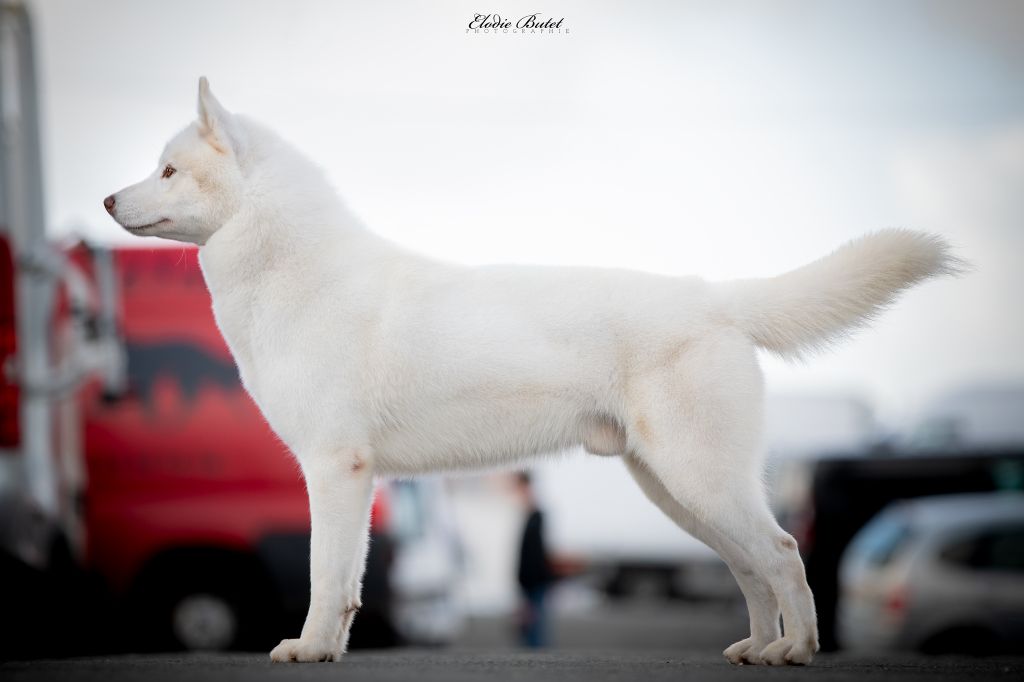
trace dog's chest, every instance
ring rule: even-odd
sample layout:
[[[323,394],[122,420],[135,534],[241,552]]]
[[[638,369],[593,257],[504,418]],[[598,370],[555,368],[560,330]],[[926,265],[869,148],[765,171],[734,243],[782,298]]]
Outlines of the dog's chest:
[[[278,296],[242,295],[230,294],[213,296],[215,318],[236,362],[242,383],[278,436],[294,450],[310,432],[310,425],[335,424],[338,429],[345,428],[342,422],[352,421],[352,397],[360,393],[356,384],[359,367],[366,362],[361,349],[359,325],[342,310],[325,311],[308,301],[291,300]]]

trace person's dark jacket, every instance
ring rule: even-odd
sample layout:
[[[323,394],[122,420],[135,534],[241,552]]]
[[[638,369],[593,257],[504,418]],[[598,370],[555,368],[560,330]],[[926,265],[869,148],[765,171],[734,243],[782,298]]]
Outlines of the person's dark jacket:
[[[518,582],[524,591],[530,591],[546,587],[554,581],[554,576],[550,566],[544,538],[543,525],[543,514],[535,508],[529,515],[524,528],[521,544],[518,574]]]

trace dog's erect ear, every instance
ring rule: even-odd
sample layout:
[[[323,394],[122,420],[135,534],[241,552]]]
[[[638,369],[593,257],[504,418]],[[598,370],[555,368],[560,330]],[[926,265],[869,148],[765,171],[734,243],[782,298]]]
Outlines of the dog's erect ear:
[[[205,76],[199,79],[198,112],[198,120],[200,131],[208,142],[221,153],[225,153],[229,150],[239,151],[240,141],[235,120],[231,113],[224,108],[211,92],[208,80]]]

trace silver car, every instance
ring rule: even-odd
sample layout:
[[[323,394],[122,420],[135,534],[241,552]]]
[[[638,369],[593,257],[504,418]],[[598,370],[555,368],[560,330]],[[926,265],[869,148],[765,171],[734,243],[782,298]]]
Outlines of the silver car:
[[[844,647],[866,649],[911,649],[933,653],[993,653],[1019,651],[1024,644],[1024,493],[1003,492],[930,497],[895,503],[878,514],[854,538],[843,557],[840,569],[840,598],[838,616],[840,642]]]

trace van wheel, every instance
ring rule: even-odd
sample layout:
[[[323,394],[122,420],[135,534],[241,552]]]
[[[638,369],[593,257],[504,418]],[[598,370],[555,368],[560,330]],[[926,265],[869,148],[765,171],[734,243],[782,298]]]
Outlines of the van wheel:
[[[247,556],[218,550],[180,550],[160,557],[143,571],[128,600],[128,607],[136,616],[128,621],[135,624],[135,631],[125,634],[144,650],[166,650],[217,651],[264,648],[275,640],[281,618],[279,596],[260,566]]]
[[[175,603],[171,605],[169,615],[171,633],[174,639],[183,649],[193,651],[223,651],[228,649],[239,640],[240,622],[240,615],[234,605],[226,598],[220,595],[207,593],[193,593],[184,595]]]
[[[152,646],[163,649],[194,651],[227,651],[250,645],[254,627],[260,620],[255,613],[247,613],[242,605],[246,603],[244,590],[236,590],[219,580],[185,580],[154,596],[148,603],[150,629],[147,638]]]

